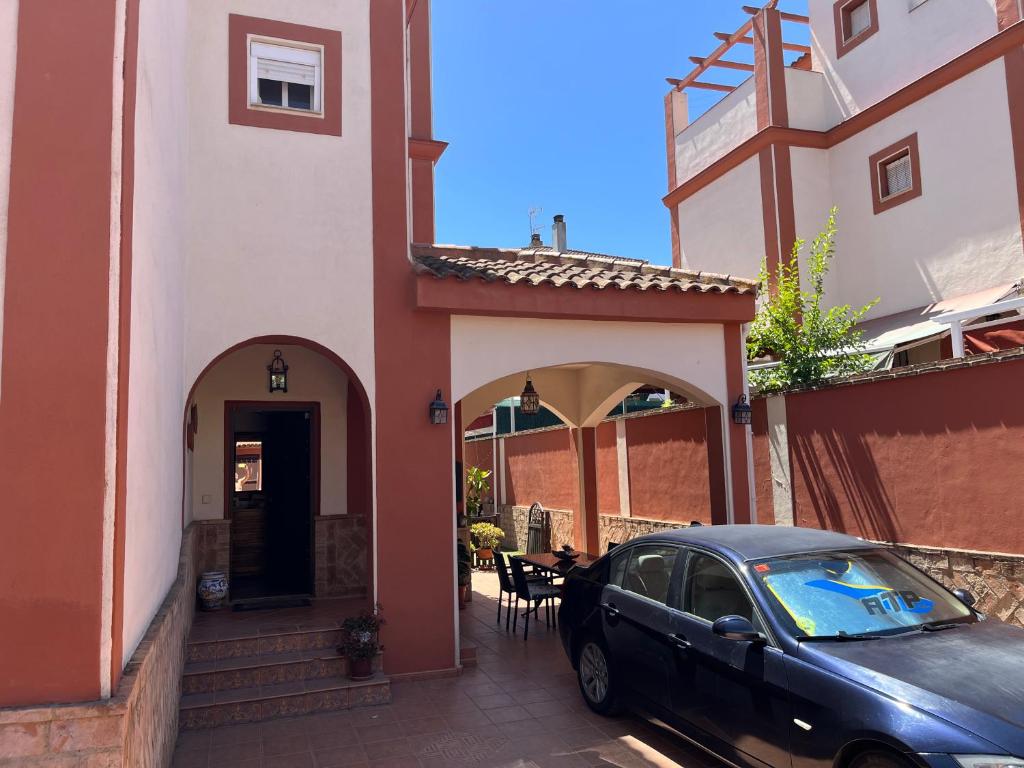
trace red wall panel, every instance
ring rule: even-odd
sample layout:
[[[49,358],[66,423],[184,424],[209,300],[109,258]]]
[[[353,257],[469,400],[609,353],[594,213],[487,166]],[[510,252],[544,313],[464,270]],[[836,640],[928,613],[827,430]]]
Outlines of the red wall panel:
[[[705,410],[696,409],[655,415],[627,420],[626,429],[632,516],[660,520],[687,522],[694,520],[711,523],[711,512],[708,458],[706,444]]]
[[[1019,526],[1021,479],[1024,475],[1024,410],[1019,401],[1024,372],[1024,361],[1019,360],[791,395],[786,398],[797,524],[843,531],[871,538],[917,544],[1024,554],[1024,527]]]
[[[618,473],[618,460],[616,440],[616,427],[615,422],[604,422],[597,427],[596,436],[598,497],[599,514],[620,515],[620,507]]]
[[[570,430],[566,428],[532,433],[522,436],[505,438],[505,453],[506,503],[514,505],[527,506],[538,500],[545,507],[574,510],[578,509],[579,498],[576,450]]]
[[[757,521],[763,524],[772,524],[774,520],[774,513],[769,444],[766,399],[760,398],[752,401],[752,443],[754,474],[754,485]]]

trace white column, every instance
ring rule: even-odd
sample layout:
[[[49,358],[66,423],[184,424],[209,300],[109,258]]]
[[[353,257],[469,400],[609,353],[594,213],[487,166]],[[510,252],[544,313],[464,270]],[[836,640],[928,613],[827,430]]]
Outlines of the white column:
[[[616,440],[619,496],[620,515],[624,517],[631,517],[630,489],[627,442],[626,433],[626,420],[618,418],[615,422],[616,428]]]
[[[794,518],[792,500],[792,480],[787,427],[786,400],[784,394],[767,398],[767,413],[774,521],[776,525],[794,526]]]

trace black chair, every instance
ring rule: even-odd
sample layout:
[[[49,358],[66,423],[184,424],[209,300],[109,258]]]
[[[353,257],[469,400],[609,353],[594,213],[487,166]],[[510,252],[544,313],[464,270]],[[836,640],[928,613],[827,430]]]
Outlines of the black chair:
[[[494,562],[499,581],[499,594],[497,618],[497,623],[500,624],[503,597],[506,593],[508,597],[506,605],[506,630],[508,630],[511,614],[512,600],[516,593],[515,586],[509,573],[507,561],[504,554],[499,551],[494,550]],[[526,574],[527,582],[547,583],[547,578],[541,575]]]
[[[529,620],[531,612],[536,616],[540,602],[545,601],[546,605],[546,625],[551,626],[551,611],[554,607],[554,598],[561,596],[561,589],[556,586],[542,582],[533,582],[528,579],[521,561],[517,558],[511,558],[510,563],[513,583],[516,597],[512,630],[515,634],[517,624],[519,599],[523,599],[527,604],[527,608],[524,614],[526,622],[524,632],[524,641],[528,639]]]
[[[619,546],[619,542],[615,542],[609,541],[607,544],[607,550],[605,551],[609,552],[612,551],[615,547]]]

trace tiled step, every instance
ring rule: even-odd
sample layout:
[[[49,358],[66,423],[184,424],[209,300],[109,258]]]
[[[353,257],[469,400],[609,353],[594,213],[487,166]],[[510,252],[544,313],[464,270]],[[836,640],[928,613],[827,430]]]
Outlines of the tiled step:
[[[185,666],[182,682],[182,694],[207,693],[239,689],[250,689],[282,683],[347,676],[349,663],[332,648],[281,652],[247,657],[233,657],[204,661],[189,662]]]
[[[211,693],[195,693],[182,696],[179,717],[179,727],[184,730],[213,727],[230,724],[256,722],[278,718],[384,704],[391,702],[390,680],[377,672],[369,681],[354,681],[341,677],[331,677],[228,690]]]
[[[268,632],[227,639],[198,640],[188,642],[186,650],[186,663],[215,661],[227,659],[249,658],[272,654],[317,650],[334,649],[340,642],[340,630],[335,628],[327,628],[277,632]]]

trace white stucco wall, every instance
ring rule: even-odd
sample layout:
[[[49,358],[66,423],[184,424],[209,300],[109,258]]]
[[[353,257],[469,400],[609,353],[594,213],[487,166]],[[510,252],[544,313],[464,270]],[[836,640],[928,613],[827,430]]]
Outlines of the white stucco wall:
[[[7,231],[12,130],[16,68],[18,18],[19,0],[3,0],[0,4],[0,359],[2,359],[3,341],[3,312],[7,241]]]
[[[826,131],[842,121],[842,112],[825,76],[820,72],[787,68],[785,72],[788,113],[790,127],[807,130]]]
[[[236,343],[259,335],[284,334],[311,339],[331,349],[351,366],[373,400],[372,234],[369,15],[369,0],[322,0],[298,4],[290,0],[233,0],[215,3],[189,0],[189,219],[186,249],[187,272],[185,369],[182,387],[188,389],[207,362]],[[228,124],[228,20],[229,12],[338,30],[342,32],[342,137],[327,136]]]
[[[821,69],[846,116],[859,112],[995,34],[997,30],[993,0],[928,0],[914,8],[911,0],[878,0],[879,31],[840,59],[836,59],[833,0],[809,0],[813,57],[817,68]]]
[[[451,324],[452,401],[456,402],[484,385],[518,372],[576,363],[605,363],[649,371],[672,383],[679,382],[681,390],[699,393],[705,402],[729,403],[725,375],[724,338],[721,326],[705,324],[675,324],[579,321],[453,316]]]
[[[756,279],[764,253],[764,230],[760,186],[760,169],[758,157],[754,156],[680,204],[678,208],[680,240],[683,264],[686,268],[711,271]]]
[[[142,3],[140,12],[138,90],[136,116],[135,188],[127,446],[123,661],[127,663],[176,576],[181,534],[182,459],[181,438],[183,404],[182,381],[186,138],[186,85],[184,73],[186,21],[185,7],[177,3]]]
[[[321,489],[320,515],[338,515],[347,513],[346,457],[348,380],[336,366],[320,354],[298,346],[279,347],[288,366],[288,393],[268,394],[266,366],[272,358],[275,346],[253,345],[238,350],[225,357],[209,370],[197,388],[194,398],[198,408],[199,424],[192,461],[191,501],[194,519],[222,519],[224,510],[224,404],[226,400],[282,402],[293,401],[320,403]]]
[[[793,183],[794,214],[797,238],[806,241],[801,254],[809,254],[812,241],[824,227],[834,199],[828,151],[802,148],[791,148],[791,167]],[[840,270],[844,259],[838,255],[825,281],[826,300],[827,304],[840,304],[841,292]],[[841,212],[838,222],[839,234],[836,241],[841,244],[847,236],[849,225],[845,212]],[[801,274],[803,282],[807,280],[806,258],[801,258]],[[790,244],[785,252],[788,257],[789,252]],[[855,260],[855,256],[851,255],[847,259]]]
[[[750,77],[678,134],[675,141],[677,172],[677,181],[681,183],[705,168],[756,133],[757,125],[755,86],[754,78]]]
[[[884,315],[1019,279],[1024,271],[1003,62],[996,61],[833,148],[828,155],[834,201],[840,212],[840,238],[837,274],[842,302],[861,303],[881,295],[882,302],[874,312]],[[872,209],[868,158],[874,153],[916,131],[919,137],[923,195],[876,216]],[[800,207],[813,210],[813,203],[800,202]]]

